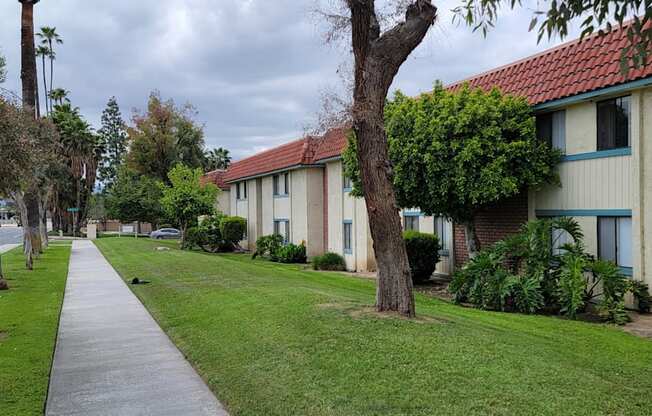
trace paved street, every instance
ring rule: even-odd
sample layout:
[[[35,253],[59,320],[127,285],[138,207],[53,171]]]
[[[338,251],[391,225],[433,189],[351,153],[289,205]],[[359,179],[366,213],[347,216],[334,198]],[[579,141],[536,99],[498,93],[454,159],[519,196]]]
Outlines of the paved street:
[[[206,385],[91,241],[74,241],[49,389],[46,411],[46,416],[142,415],[229,416]]]
[[[13,226],[2,226],[0,229],[0,245],[9,244],[17,244],[22,242],[22,228]]]

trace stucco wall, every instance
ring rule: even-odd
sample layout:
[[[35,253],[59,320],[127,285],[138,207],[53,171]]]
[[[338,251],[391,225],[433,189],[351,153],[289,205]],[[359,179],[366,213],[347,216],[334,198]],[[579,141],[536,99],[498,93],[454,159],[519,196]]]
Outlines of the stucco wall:
[[[633,259],[633,275],[635,279],[642,280],[652,286],[652,113],[652,88],[648,88],[632,94],[632,146],[633,182],[639,185],[634,187],[632,209]]]
[[[230,190],[219,190],[219,192],[216,199],[215,208],[218,211],[231,216],[231,198],[230,194],[231,194]]]

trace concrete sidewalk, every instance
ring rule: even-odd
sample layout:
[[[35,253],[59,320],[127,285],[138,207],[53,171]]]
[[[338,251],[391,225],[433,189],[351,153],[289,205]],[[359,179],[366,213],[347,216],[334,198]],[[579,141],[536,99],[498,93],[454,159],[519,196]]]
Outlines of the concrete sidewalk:
[[[47,416],[64,415],[68,416],[79,415],[158,415],[228,415],[209,389],[91,241],[74,241],[50,382],[46,411]]]
[[[0,245],[0,254],[4,253],[13,249],[21,245],[22,244],[2,244],[4,245]]]

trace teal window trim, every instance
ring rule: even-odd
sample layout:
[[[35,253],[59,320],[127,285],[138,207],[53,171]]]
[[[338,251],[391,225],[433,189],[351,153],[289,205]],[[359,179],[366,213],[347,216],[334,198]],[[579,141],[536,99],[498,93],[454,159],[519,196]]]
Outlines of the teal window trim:
[[[416,216],[420,216],[424,215],[420,212],[414,211],[403,211],[403,216],[405,217]]]
[[[280,199],[287,198],[289,197],[289,194],[287,193],[285,194],[275,194],[272,196],[276,199]]]
[[[602,216],[617,217],[632,217],[632,209],[570,209],[568,210],[536,210],[535,213],[537,217],[576,217],[593,216],[598,217]]]
[[[631,277],[633,276],[633,268],[631,267],[618,266],[622,274],[626,276]]]
[[[343,190],[343,192],[351,192],[352,190],[352,188],[350,187],[344,187]]]
[[[536,111],[540,111],[559,107],[563,107],[603,96],[614,94],[618,94],[630,91],[634,89],[642,88],[652,84],[652,76],[634,81],[628,82],[618,85],[599,89],[569,97],[538,104],[532,108]]]
[[[439,255],[445,257],[449,257],[450,255],[450,253],[448,249],[441,249],[443,250],[439,250]]]
[[[623,156],[628,156],[632,154],[632,150],[631,147],[626,147],[622,148],[613,149],[590,152],[568,155],[562,156],[562,162],[567,162],[585,160],[605,158]]]

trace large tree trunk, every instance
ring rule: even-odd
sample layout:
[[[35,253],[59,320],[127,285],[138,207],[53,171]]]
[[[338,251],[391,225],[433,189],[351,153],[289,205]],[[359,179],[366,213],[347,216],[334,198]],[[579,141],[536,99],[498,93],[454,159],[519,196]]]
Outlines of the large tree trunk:
[[[436,9],[429,0],[416,0],[407,7],[406,20],[381,35],[373,0],[347,0],[351,13],[353,51],[355,60],[355,78],[353,112],[353,127],[357,142],[357,157],[378,269],[376,306],[378,311],[395,311],[410,318],[415,314],[411,275],[393,186],[391,165],[389,161],[387,140],[384,124],[384,105],[388,91],[398,70],[404,61],[423,39],[436,17]]]
[[[472,259],[477,256],[480,246],[476,231],[475,222],[473,218],[463,223],[464,230],[465,234],[465,240],[468,258]]]
[[[53,188],[51,185],[46,187],[45,191],[40,195],[39,202],[39,233],[41,242],[43,247],[47,249],[49,242],[47,231],[47,210],[48,202],[52,193]]]
[[[35,117],[36,103],[36,82],[37,76],[34,40],[33,9],[34,4],[39,0],[19,0],[22,5],[21,20],[21,73],[23,106],[25,110],[31,112]]]
[[[18,210],[20,214],[23,231],[23,247],[27,269],[32,270],[33,268],[33,252],[32,239],[30,233],[30,227],[28,226],[29,218],[28,210],[24,193],[20,191],[12,192],[12,198],[15,202]]]

